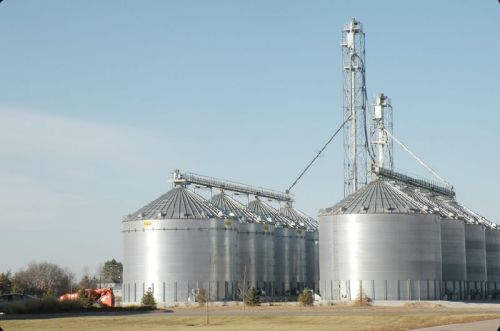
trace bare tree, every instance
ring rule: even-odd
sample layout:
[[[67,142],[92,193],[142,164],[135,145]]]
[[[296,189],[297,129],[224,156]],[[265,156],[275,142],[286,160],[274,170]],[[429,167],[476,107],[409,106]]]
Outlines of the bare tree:
[[[245,263],[242,275],[241,276],[240,282],[238,284],[238,289],[239,295],[242,300],[243,304],[243,310],[245,310],[246,305],[245,301],[248,291],[250,288],[247,277],[247,267],[246,263]]]
[[[11,292],[12,282],[12,276],[10,271],[6,272],[8,273],[1,273],[0,276],[0,294],[6,293],[10,293]]]
[[[96,274],[91,274],[89,267],[84,267],[82,273],[83,275],[78,284],[79,289],[97,289],[99,280]]]
[[[29,264],[27,269],[19,271],[15,274],[12,280],[13,287],[16,291],[40,296],[53,295],[58,295],[72,291],[73,283],[75,276],[70,270],[62,268],[55,264],[47,262],[39,263],[33,263],[35,262]]]

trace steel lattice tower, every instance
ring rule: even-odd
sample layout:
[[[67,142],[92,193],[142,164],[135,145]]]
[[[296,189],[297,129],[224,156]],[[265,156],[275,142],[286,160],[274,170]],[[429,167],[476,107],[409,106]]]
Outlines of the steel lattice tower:
[[[390,98],[381,93],[376,97],[372,115],[372,124],[370,127],[370,131],[371,143],[374,148],[373,152],[375,160],[375,165],[382,168],[393,170],[394,166],[393,140],[388,136],[385,130],[387,130],[391,133],[393,133],[393,110]]]
[[[366,125],[366,112],[367,104],[365,76],[365,36],[360,22],[355,19],[351,19],[345,26],[342,35],[343,73],[343,105],[344,121],[350,118],[344,127],[344,147],[345,151],[344,160],[344,192],[345,196],[349,195],[367,184],[367,175],[368,135]]]

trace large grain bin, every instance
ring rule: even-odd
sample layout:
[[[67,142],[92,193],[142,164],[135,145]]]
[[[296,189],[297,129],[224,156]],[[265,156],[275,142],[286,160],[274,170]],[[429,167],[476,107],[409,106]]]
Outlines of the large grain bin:
[[[376,179],[362,189],[352,194],[333,207],[321,212],[319,220],[320,263],[320,283],[321,293],[324,299],[339,299],[354,300],[361,292],[365,295],[379,300],[432,299],[439,297],[438,284],[442,280],[441,239],[441,227],[437,216],[426,212],[393,184],[383,179]]]
[[[237,251],[238,223],[225,219],[222,212],[208,203],[201,197],[183,187],[176,187],[123,220],[124,249],[123,304],[139,304],[146,290],[151,289],[159,306],[171,305],[175,302],[185,302],[194,301],[196,290],[202,288],[215,300],[228,300],[235,297],[236,283],[239,279],[238,255],[233,253]]]

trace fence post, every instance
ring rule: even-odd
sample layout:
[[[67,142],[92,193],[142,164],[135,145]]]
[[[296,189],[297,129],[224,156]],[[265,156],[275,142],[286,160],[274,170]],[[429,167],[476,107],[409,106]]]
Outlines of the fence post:
[[[400,299],[400,280],[397,280],[397,298],[399,302]]]
[[[386,280],[385,279],[384,284],[385,290],[384,288],[385,297],[384,295],[386,302],[388,299],[388,281]]]
[[[174,284],[174,302],[176,303],[178,300],[178,296],[177,289],[178,291],[177,283],[176,281]]]
[[[359,295],[358,293],[360,300],[359,298],[360,302],[362,302],[363,296],[362,298],[363,289],[362,284],[362,280],[359,280]]]
[[[411,295],[411,280],[407,280],[407,286],[408,296],[408,300],[411,300],[412,296]]]
[[[347,293],[348,301],[351,301],[351,295],[350,280],[347,280],[346,283],[346,289]]]
[[[269,282],[271,296],[273,303],[275,299],[273,298],[275,298],[274,287],[274,282]]]
[[[375,280],[372,280],[372,300],[375,301]]]

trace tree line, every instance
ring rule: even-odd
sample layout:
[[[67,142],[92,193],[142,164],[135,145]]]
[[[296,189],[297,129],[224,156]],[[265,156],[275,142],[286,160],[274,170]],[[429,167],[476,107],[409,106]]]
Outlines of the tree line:
[[[121,283],[123,268],[122,263],[112,259],[99,266],[98,270],[92,274],[86,271],[82,277],[78,280],[73,272],[67,268],[63,268],[54,263],[46,262],[32,262],[26,268],[13,273],[10,271],[0,273],[0,294],[13,293],[20,293],[32,295],[39,297],[48,296],[58,296],[67,293],[73,293],[80,289],[97,288],[103,283]]]

